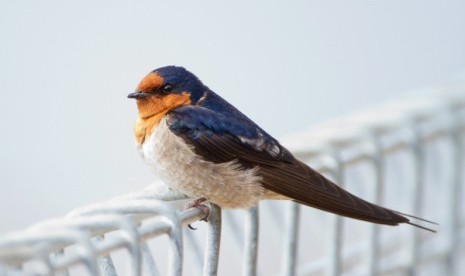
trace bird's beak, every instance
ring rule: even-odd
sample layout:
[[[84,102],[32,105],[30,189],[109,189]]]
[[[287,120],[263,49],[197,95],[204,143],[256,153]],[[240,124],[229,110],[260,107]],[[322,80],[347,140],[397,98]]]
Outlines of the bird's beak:
[[[139,99],[146,98],[152,96],[151,94],[140,91],[136,91],[136,92],[131,93],[127,96],[128,98]]]

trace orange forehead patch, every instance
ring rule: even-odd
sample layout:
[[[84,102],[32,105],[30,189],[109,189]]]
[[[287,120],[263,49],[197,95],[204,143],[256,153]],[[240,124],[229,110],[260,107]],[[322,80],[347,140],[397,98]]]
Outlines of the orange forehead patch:
[[[137,91],[149,92],[156,88],[160,87],[163,83],[163,78],[157,74],[153,72],[151,72],[143,78],[137,87]]]

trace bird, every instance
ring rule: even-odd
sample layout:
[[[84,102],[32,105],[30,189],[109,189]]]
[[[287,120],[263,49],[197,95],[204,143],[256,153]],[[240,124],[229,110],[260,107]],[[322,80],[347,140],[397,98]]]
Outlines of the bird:
[[[192,206],[196,206],[205,201],[216,204],[222,208],[249,208],[261,200],[271,199],[280,200],[291,200],[304,205],[339,215],[373,223],[393,226],[406,223],[435,233],[433,229],[411,222],[412,218],[430,223],[434,222],[386,208],[369,202],[350,193],[301,161],[269,134],[236,108],[208,87],[195,75],[183,67],[171,65],[156,69],[148,73],[139,83],[135,91],[129,94],[127,98],[136,99],[138,114],[134,127],[134,134],[137,148],[146,164],[171,188],[190,197],[197,199]]]

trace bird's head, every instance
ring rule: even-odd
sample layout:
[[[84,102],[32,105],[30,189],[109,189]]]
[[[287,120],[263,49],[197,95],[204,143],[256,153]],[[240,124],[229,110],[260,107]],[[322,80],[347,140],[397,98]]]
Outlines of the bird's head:
[[[197,77],[182,67],[172,66],[166,66],[154,70],[144,77],[139,84],[135,92],[129,94],[128,98],[136,99],[140,117],[144,118],[169,111],[180,106],[187,105],[194,103],[199,99],[207,88],[202,83]]]

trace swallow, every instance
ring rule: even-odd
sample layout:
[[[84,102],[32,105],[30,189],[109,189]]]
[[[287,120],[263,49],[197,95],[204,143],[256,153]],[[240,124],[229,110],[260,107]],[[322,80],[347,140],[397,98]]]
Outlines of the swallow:
[[[153,70],[140,81],[135,92],[129,94],[128,98],[137,100],[138,116],[134,127],[134,131],[137,147],[143,159],[165,183],[173,189],[193,198],[199,198],[197,202],[208,201],[216,204],[223,208],[249,208],[261,200],[270,199],[292,200],[299,203],[335,214],[369,222],[393,226],[404,223],[435,232],[433,230],[411,222],[408,217],[432,223],[426,220],[398,212],[366,201],[343,189],[295,157],[274,138],[236,108],[206,86],[192,73],[182,67],[168,66]]]

